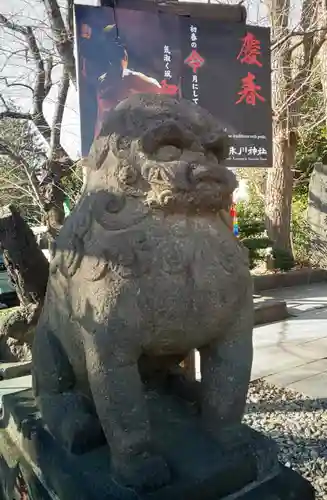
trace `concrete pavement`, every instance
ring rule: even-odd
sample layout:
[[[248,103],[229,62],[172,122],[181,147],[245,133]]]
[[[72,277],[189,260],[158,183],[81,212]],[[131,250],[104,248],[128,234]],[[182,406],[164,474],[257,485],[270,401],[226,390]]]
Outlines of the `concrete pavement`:
[[[253,380],[264,378],[269,383],[295,390],[313,398],[327,398],[327,284],[321,283],[311,285],[267,291],[263,293],[263,298],[285,300],[292,317],[286,320],[256,327],[254,331],[254,357],[251,378]],[[196,358],[197,379],[201,379],[199,354]]]
[[[276,289],[272,290],[266,290],[260,294],[263,299],[285,300],[290,314],[296,316],[304,312],[320,309],[327,308],[327,283],[321,283],[313,284],[302,286]]]
[[[313,398],[327,398],[327,282],[305,286],[280,289],[265,292],[263,296],[274,299],[285,300],[287,304],[288,310],[292,317],[288,320],[255,328],[254,333],[254,359],[252,373],[252,380],[263,378],[270,383],[295,390]]]

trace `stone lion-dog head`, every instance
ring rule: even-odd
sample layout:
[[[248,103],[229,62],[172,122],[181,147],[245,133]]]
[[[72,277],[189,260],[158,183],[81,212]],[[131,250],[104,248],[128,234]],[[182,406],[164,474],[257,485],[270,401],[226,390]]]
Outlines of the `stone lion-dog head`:
[[[201,107],[184,100],[177,100],[168,96],[137,94],[122,102],[108,114],[107,120],[93,146],[88,160],[89,172],[87,183],[87,191],[107,190],[120,196],[112,196],[111,201],[107,206],[108,211],[120,211],[127,198],[140,201],[149,209],[159,209],[169,211],[196,212],[219,211],[229,205],[233,191],[238,186],[233,173],[221,164],[228,154],[228,139],[225,133],[217,127],[217,120]]]

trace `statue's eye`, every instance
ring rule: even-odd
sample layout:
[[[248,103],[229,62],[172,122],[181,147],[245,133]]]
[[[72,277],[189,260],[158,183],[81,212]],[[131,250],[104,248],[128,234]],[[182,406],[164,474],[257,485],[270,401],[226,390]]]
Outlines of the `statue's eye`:
[[[131,149],[132,140],[130,137],[120,136],[116,134],[112,134],[110,138],[110,147],[115,156],[122,159],[129,157]]]

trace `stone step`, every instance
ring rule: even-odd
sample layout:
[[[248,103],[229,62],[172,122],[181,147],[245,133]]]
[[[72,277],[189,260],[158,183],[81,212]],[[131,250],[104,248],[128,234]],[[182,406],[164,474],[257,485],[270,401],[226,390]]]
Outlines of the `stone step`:
[[[280,300],[272,299],[260,296],[254,296],[254,310],[255,324],[256,326],[279,321],[286,319],[290,316],[287,308],[287,304],[285,300]]]
[[[30,361],[26,362],[20,362],[4,363],[0,363],[0,380],[12,379],[13,378],[25,376],[29,374],[31,370],[32,363],[33,362]]]
[[[319,269],[304,268],[300,269],[297,269],[282,273],[283,272],[264,275],[253,275],[253,282],[255,293],[259,293],[265,290],[287,288],[295,286],[303,286],[316,283],[327,282],[327,269]]]

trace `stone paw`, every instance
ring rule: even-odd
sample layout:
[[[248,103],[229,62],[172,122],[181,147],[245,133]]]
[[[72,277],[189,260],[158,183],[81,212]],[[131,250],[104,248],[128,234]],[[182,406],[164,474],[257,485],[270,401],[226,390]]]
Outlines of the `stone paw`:
[[[171,479],[170,471],[168,466],[164,459],[160,455],[156,455],[145,452],[143,453],[129,458],[128,462],[123,464],[121,462],[115,469],[114,477],[119,484],[140,491],[151,491],[159,489],[163,487],[169,483]]]

